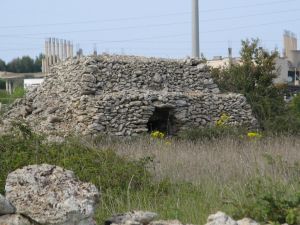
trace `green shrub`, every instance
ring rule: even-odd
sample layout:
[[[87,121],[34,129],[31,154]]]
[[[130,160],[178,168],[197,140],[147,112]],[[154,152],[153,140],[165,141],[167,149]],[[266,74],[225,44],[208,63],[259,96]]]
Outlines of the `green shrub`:
[[[14,102],[17,98],[21,98],[24,97],[24,96],[26,92],[23,88],[19,87],[17,87],[11,95],[9,94],[4,90],[0,90],[0,102],[4,104],[10,104]]]
[[[222,91],[227,92],[236,92],[244,95],[251,106],[253,114],[257,119],[262,129],[269,132],[286,132],[287,129],[294,132],[299,131],[300,126],[300,122],[295,123],[294,121],[289,119],[290,115],[283,98],[287,86],[281,85],[274,85],[274,79],[278,76],[278,72],[275,67],[275,60],[278,56],[278,52],[268,52],[267,50],[260,47],[260,41],[256,39],[242,41],[241,56],[241,64],[234,64],[227,68],[217,69],[212,69],[212,75],[214,80]]]
[[[2,79],[0,77],[0,90],[3,89],[7,88],[6,87],[6,82]],[[1,63],[1,62],[0,61],[0,63]]]
[[[27,133],[24,129],[21,136],[17,134],[2,136],[0,138],[0,192],[4,192],[5,179],[8,173],[24,166],[32,164],[40,164],[45,163],[57,165],[73,171],[81,180],[91,182],[103,190],[109,189],[115,192],[120,192],[127,189],[129,185],[131,189],[136,190],[140,189],[149,183],[151,177],[150,173],[146,170],[146,165],[148,161],[144,159],[132,161],[118,155],[112,150],[100,149],[94,149],[85,147],[84,143],[80,143],[78,140],[70,139],[63,143],[46,143],[44,139],[31,133]]]
[[[186,130],[179,132],[178,137],[181,139],[193,141],[202,140],[209,140],[221,138],[230,137],[239,137],[247,133],[245,129],[240,127],[222,126],[215,126],[217,127],[198,128],[194,128]]]
[[[300,167],[298,162],[296,161],[292,163],[287,161],[280,155],[276,156],[268,154],[264,154],[262,155],[266,162],[267,166],[271,168],[271,173],[269,177],[261,177],[261,176],[249,179],[243,188],[240,194],[241,198],[236,198],[237,192],[228,198],[233,200],[232,204],[235,208],[233,212],[234,216],[238,218],[249,217],[260,222],[275,224],[280,224],[287,223],[291,225],[296,224],[300,224],[300,193],[299,189],[300,187],[299,183]],[[285,180],[275,178],[281,173],[285,176]]]
[[[239,202],[234,202],[235,209],[234,216],[240,218],[249,217],[257,221],[268,223],[273,221],[273,224],[279,223],[280,224],[287,223],[291,225],[294,224],[300,224],[300,192],[295,190],[300,189],[298,184],[295,188],[294,184],[290,184],[286,183],[278,182],[271,179],[266,179],[258,178],[249,180],[245,187],[245,195],[243,195],[247,198]]]
[[[26,91],[25,89],[21,87],[16,87],[18,88],[15,88],[11,96],[11,98],[15,99],[17,98],[21,98],[25,96],[26,92]]]

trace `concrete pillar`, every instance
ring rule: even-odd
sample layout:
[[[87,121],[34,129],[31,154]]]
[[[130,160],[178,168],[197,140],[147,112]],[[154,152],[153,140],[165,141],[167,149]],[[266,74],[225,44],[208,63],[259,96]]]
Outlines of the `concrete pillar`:
[[[56,39],[54,38],[52,38],[52,46],[53,52],[52,50],[53,55],[52,53],[53,59],[53,64],[56,64],[57,60],[56,55]]]
[[[67,42],[68,41],[64,40],[64,57],[65,59],[68,58],[67,51]]]
[[[70,53],[69,48],[69,41],[66,41],[66,54],[68,59],[69,57],[69,51]]]
[[[60,62],[59,49],[59,39],[56,39],[56,54],[57,62]]]
[[[48,71],[48,65],[47,67],[48,63],[48,59],[49,61],[48,56],[48,41],[46,38],[45,43],[45,51],[44,49],[45,53],[44,68],[44,73],[47,73]]]
[[[10,94],[12,94],[13,90],[13,81],[10,81]]]
[[[12,94],[12,92],[13,84],[11,80],[7,80],[6,82],[6,86],[8,94]]]
[[[73,59],[74,54],[73,43],[71,45],[71,56]]]
[[[71,56],[71,43],[69,40],[67,44],[68,48],[67,46],[68,52],[68,58],[72,57]]]
[[[46,60],[42,59],[42,73],[45,73],[45,61]]]
[[[48,45],[49,49],[48,51],[49,55],[49,65],[50,67],[53,63],[52,52],[52,40],[53,39],[49,38],[49,47]]]
[[[10,81],[6,80],[6,92],[9,93],[9,86],[8,82]]]
[[[64,59],[63,46],[63,41],[61,38],[60,43],[60,57],[63,62]]]
[[[199,9],[198,0],[192,0],[192,57],[197,58],[201,57],[200,56],[200,52],[199,35]]]

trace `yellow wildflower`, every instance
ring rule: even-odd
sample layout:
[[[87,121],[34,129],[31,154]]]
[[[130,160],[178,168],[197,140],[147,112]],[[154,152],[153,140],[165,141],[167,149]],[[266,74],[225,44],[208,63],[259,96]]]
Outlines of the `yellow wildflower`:
[[[152,133],[151,131],[151,137],[153,138],[162,139],[166,136],[165,135],[163,132],[157,131],[153,131]]]
[[[216,126],[221,127],[225,126],[229,119],[230,119],[230,115],[229,117],[226,113],[223,113],[220,118],[220,119],[216,121]]]
[[[250,138],[261,138],[262,136],[260,133],[256,132],[248,132],[247,136]]]

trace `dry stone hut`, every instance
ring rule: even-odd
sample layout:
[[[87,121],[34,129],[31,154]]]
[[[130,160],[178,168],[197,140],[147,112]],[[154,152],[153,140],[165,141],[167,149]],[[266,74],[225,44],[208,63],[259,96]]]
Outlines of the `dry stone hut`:
[[[100,133],[105,133],[120,136],[130,136],[157,130],[173,134],[186,128],[214,126],[221,115],[225,113],[230,116],[229,123],[237,125],[256,126],[256,120],[252,115],[251,108],[247,103],[245,97],[239,94],[221,94],[217,86],[213,81],[210,74],[205,66],[195,59],[173,60],[128,56],[102,55],[97,57],[88,57],[66,61],[53,67],[42,85],[28,93],[25,99],[15,103],[13,108],[5,115],[5,119],[23,118],[37,131],[49,133],[77,133],[87,135],[92,135]]]

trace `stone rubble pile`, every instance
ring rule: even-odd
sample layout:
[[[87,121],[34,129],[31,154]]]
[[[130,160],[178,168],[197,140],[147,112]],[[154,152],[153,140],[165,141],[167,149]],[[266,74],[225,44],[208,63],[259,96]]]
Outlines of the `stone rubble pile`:
[[[234,220],[230,217],[224,213],[222,212],[218,212],[215,214],[213,214],[208,217],[206,225],[261,225],[255,221],[248,218],[245,218],[241,220],[236,221]]]
[[[178,60],[173,60],[128,56],[102,55],[97,57],[85,57],[80,59],[69,60],[52,67],[50,72],[41,86],[27,93],[26,98],[15,102],[10,111],[3,116],[6,127],[12,119],[23,119],[28,122],[35,131],[47,133],[75,133],[87,135],[93,135],[100,132],[120,136],[131,136],[157,129],[167,128],[171,134],[188,128],[213,126],[223,113],[230,116],[229,124],[257,127],[257,120],[253,117],[251,109],[244,96],[232,93],[222,95],[214,82],[208,69],[199,61],[194,59]]]
[[[128,212],[123,214],[119,214],[111,217],[105,223],[105,225],[185,225],[182,223],[178,220],[159,220],[155,221],[157,214],[151,212],[135,211],[131,211],[133,212]],[[222,212],[218,212],[215,214],[213,214],[208,217],[207,222],[205,225],[260,225],[260,224],[253,220],[248,218],[246,218],[236,221],[234,220],[229,216]],[[191,224],[185,224],[188,225],[193,225]],[[287,224],[282,224],[285,225],[289,225]]]
[[[132,211],[130,212],[124,213],[115,215],[105,221],[105,225],[118,224],[125,224],[129,222],[132,223],[136,223],[144,225],[146,225],[150,223],[152,221],[158,216],[156,213],[145,211]]]
[[[89,225],[95,225],[96,223],[93,218],[96,203],[98,203],[99,193],[96,187],[91,184],[78,181],[73,172],[56,166],[46,164],[29,166],[16,170],[8,175],[5,188],[6,193],[5,196],[0,196],[0,225]]]

